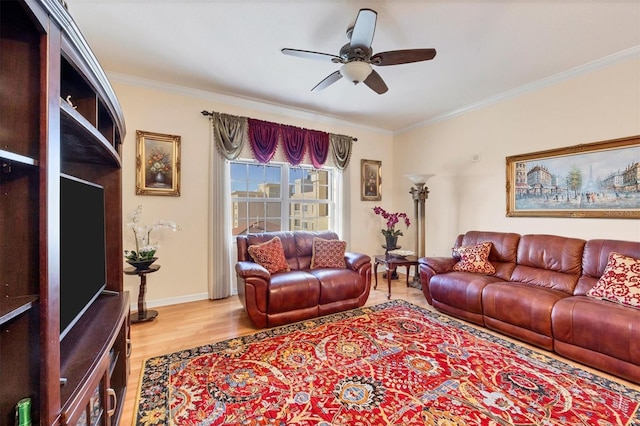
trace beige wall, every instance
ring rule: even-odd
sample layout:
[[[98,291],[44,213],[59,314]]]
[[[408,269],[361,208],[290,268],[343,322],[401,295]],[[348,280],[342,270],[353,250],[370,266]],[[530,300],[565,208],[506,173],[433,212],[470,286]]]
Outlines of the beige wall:
[[[581,238],[606,238],[640,240],[640,219],[506,218],[506,184],[505,157],[537,151],[636,135],[640,134],[640,59],[623,62],[560,82],[475,111],[396,135],[394,139],[394,169],[398,172],[393,176],[395,192],[399,194],[410,184],[400,171],[437,173],[429,182],[430,195],[427,202],[426,255],[447,255],[456,236],[468,230],[486,230],[509,231],[520,233],[549,233]],[[399,208],[411,209],[411,201],[408,196],[398,196],[394,201]],[[474,155],[480,155],[480,162],[471,162]]]
[[[391,194],[392,156],[392,133],[341,123],[307,113],[258,104],[253,108],[249,102],[215,97],[204,92],[195,92],[175,87],[160,86],[151,82],[109,75],[124,112],[127,129],[123,147],[123,211],[125,216],[124,249],[131,249],[134,243],[131,231],[126,227],[127,215],[139,205],[143,206],[142,223],[150,223],[159,218],[177,221],[183,230],[175,233],[163,231],[157,234],[160,246],[157,256],[161,271],[148,276],[146,300],[149,307],[207,298],[207,225],[208,163],[210,136],[210,121],[199,113],[203,110],[221,112],[358,137],[350,163],[351,183],[349,189],[351,200],[350,208],[353,220],[350,226],[349,250],[375,254],[382,241],[382,236],[379,232],[379,223],[369,209],[378,203],[360,201],[359,171],[361,158],[383,160],[383,194]],[[181,197],[135,195],[135,182],[136,130],[140,130],[181,136]],[[130,291],[133,302],[137,301],[139,278],[125,275],[125,289]],[[381,204],[390,209],[392,198],[387,195]],[[250,106],[238,106],[238,102]]]
[[[411,185],[404,175],[411,173],[437,173],[429,182],[430,195],[427,204],[427,255],[447,255],[456,235],[470,229],[557,234],[588,239],[598,237],[640,240],[640,220],[541,218],[506,218],[505,213],[505,156],[640,134],[640,60],[630,60],[568,79],[477,110],[395,135],[371,128],[342,123],[309,113],[173,87],[159,86],[154,83],[120,76],[110,76],[124,111],[128,131],[123,148],[123,203],[125,216],[139,204],[143,205],[143,222],[152,222],[155,218],[174,219],[182,228],[181,232],[159,234],[161,247],[158,254],[162,269],[148,278],[148,307],[207,298],[207,187],[210,132],[209,121],[199,113],[203,110],[212,110],[358,137],[350,165],[351,177],[349,190],[351,215],[349,249],[372,255],[381,252],[383,219],[372,214],[371,208],[376,204],[392,211],[404,211],[412,215],[413,207],[408,191]],[[182,141],[182,195],[178,197],[135,196],[135,130],[181,135]],[[362,158],[382,161],[382,202],[360,202],[360,162]],[[125,276],[125,286],[135,302],[138,292],[138,278]],[[406,248],[414,248],[413,227],[401,237],[400,244]],[[133,242],[130,232],[124,227],[124,248],[129,248]],[[471,162],[474,155],[480,155],[480,162]]]

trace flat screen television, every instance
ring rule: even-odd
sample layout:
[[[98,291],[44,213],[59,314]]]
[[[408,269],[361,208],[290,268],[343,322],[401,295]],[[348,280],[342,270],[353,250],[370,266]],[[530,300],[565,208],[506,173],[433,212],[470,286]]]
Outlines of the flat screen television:
[[[106,287],[106,252],[104,187],[69,175],[61,175],[60,184],[60,340],[62,340],[82,315]]]

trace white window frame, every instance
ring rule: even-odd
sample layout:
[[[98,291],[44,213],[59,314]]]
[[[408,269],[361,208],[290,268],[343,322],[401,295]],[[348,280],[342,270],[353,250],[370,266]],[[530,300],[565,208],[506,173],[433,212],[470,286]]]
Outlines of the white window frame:
[[[340,210],[340,195],[342,181],[336,168],[326,166],[319,169],[328,172],[328,187],[329,191],[327,200],[290,198],[289,193],[289,177],[293,169],[315,170],[312,166],[306,165],[293,166],[288,163],[273,161],[267,164],[260,163],[254,160],[240,159],[230,161],[230,171],[234,164],[256,165],[266,167],[271,166],[280,167],[280,196],[276,198],[241,197],[233,196],[232,184],[238,180],[232,182],[231,175],[229,179],[229,184],[232,206],[229,207],[230,212],[234,202],[240,202],[246,203],[263,201],[264,202],[278,202],[281,204],[280,219],[280,230],[289,232],[291,223],[290,212],[293,211],[304,213],[305,207],[309,204],[327,205],[329,218],[328,229],[338,232],[341,229],[340,222],[341,217],[337,214]],[[236,236],[233,235],[234,219],[230,218],[231,228],[228,232],[234,241]],[[313,230],[317,230],[318,217],[315,217]],[[294,210],[297,204],[300,209]]]

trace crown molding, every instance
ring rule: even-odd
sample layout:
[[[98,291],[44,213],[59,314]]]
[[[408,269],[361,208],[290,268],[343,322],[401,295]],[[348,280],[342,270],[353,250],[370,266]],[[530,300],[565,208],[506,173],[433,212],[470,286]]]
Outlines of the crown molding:
[[[640,58],[640,46],[636,46],[625,50],[585,64],[527,84],[511,90],[492,96],[441,115],[423,121],[395,132],[395,135],[443,121],[480,109],[529,93],[533,92],[569,79],[611,66],[617,63]]]
[[[110,81],[145,88],[176,94],[188,96],[217,103],[230,105],[270,113],[276,113],[287,117],[340,126],[345,126],[374,133],[392,136],[393,132],[388,130],[347,121],[333,116],[299,108],[295,108],[288,106],[247,97],[213,92],[176,85],[114,72],[106,71]]]

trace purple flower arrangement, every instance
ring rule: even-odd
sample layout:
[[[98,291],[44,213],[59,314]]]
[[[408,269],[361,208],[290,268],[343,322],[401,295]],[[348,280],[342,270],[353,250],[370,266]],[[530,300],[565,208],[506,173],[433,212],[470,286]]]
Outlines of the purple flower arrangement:
[[[386,221],[386,229],[382,229],[381,231],[383,235],[393,237],[398,236],[402,236],[403,234],[401,230],[396,230],[395,225],[399,223],[402,219],[407,227],[410,226],[410,220],[406,213],[390,213],[386,211],[382,208],[378,206],[373,208],[374,213],[383,217]]]

